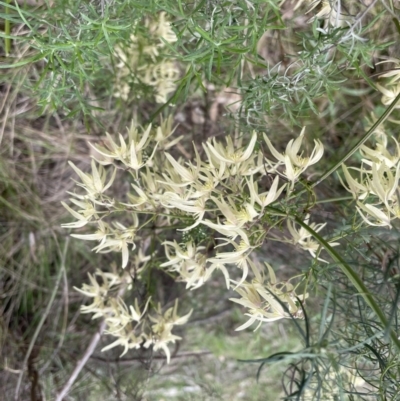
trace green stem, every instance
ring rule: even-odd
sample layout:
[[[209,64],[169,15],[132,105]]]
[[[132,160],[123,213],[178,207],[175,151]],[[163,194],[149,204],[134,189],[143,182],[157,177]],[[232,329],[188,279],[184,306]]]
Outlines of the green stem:
[[[331,245],[308,225],[301,220],[300,218],[291,216],[294,220],[311,234],[330,255],[338,264],[341,269],[363,298],[367,304],[373,311],[376,315],[385,329],[388,329],[389,323],[384,313],[379,306],[358,275],[334,249]],[[390,337],[396,346],[400,351],[400,342],[397,334],[394,330],[390,329]]]
[[[316,204],[328,203],[337,202],[341,201],[348,200],[352,201],[354,199],[353,196],[345,196],[341,197],[325,199],[313,202]]]
[[[367,132],[353,147],[353,148],[348,151],[335,165],[328,170],[315,182],[309,188],[313,188],[319,184],[335,171],[349,158],[372,136],[375,131],[389,116],[393,110],[400,99],[400,92],[394,100],[381,116],[375,123]]]
[[[5,21],[5,36],[6,34],[5,41],[5,55],[7,56],[10,54],[11,50],[11,40],[9,36],[10,36],[11,32],[11,25],[10,21],[7,17],[10,12],[10,8],[6,6],[5,7],[5,12],[6,16]],[[11,0],[6,0],[6,4],[10,4]]]

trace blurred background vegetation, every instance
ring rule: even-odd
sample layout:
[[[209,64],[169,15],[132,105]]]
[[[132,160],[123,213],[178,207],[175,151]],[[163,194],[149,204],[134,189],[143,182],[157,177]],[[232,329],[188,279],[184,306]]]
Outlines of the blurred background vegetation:
[[[320,138],[326,149],[324,159],[306,179],[313,181],[346,153],[371,125],[372,114],[377,119],[385,110],[376,86],[381,73],[397,67],[380,61],[400,56],[399,6],[390,1],[342,1],[343,24],[332,24],[317,15],[328,3],[315,1],[316,8],[306,14],[311,2],[264,0],[58,0],[0,1],[0,364],[0,387],[5,400],[51,400],[67,380],[100,324],[78,311],[84,299],[76,290],[96,268],[108,269],[116,260],[115,254],[94,254],[89,244],[69,238],[69,231],[60,227],[72,218],[61,205],[75,185],[69,159],[83,170],[89,170],[91,150],[87,142],[101,143],[106,131],[113,135],[124,131],[133,118],[143,124],[160,122],[160,116],[173,115],[178,135],[185,135],[178,149],[181,156],[191,157],[191,141],[199,144],[208,138],[240,131],[246,136],[254,130],[267,133],[277,148],[282,148],[307,125],[307,141]],[[318,265],[303,252],[268,241],[257,257],[272,264],[283,278],[307,272],[311,302],[307,304],[307,315],[298,328],[291,320],[265,324],[257,331],[234,332],[244,319],[240,309],[233,306],[220,276],[199,290],[189,291],[160,272],[154,279],[157,290],[167,303],[177,297],[186,310],[195,308],[189,324],[181,329],[182,341],[178,343],[168,366],[163,355],[147,351],[131,351],[119,360],[120,349],[102,353],[96,348],[65,400],[277,400],[292,393],[290,399],[399,400],[399,358],[385,339],[376,335],[378,329],[373,317],[334,264]],[[389,231],[366,229],[354,234],[349,219],[354,209],[335,175],[316,189],[318,202],[311,213],[316,222],[328,222],[329,236],[344,235],[341,254],[361,275],[397,327],[397,303],[399,296],[399,237],[398,226]],[[146,18],[165,12],[178,39],[173,43],[164,43],[161,56],[172,60],[180,75],[165,105],[154,102],[155,88],[138,79],[130,80],[127,100],[115,96],[120,61],[114,49],[130,47],[132,34],[146,39]],[[341,375],[341,366],[347,365],[366,385],[352,394],[337,393],[338,383],[349,379]],[[286,353],[272,360],[266,360],[257,380],[258,363],[238,362],[286,352],[299,353],[291,360]],[[293,390],[313,383],[328,389],[307,395]],[[387,134],[398,135],[398,109],[386,126]],[[120,182],[117,187],[123,193],[128,183]],[[329,391],[336,391],[336,398],[328,398]],[[337,202],[323,202],[336,197]],[[107,345],[107,336],[100,343]]]

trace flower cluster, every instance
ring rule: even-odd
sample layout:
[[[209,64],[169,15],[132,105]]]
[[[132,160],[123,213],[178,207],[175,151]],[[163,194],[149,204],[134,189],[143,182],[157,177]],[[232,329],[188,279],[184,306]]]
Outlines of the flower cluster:
[[[263,322],[270,322],[284,318],[301,317],[302,311],[300,303],[307,298],[308,294],[297,295],[294,286],[289,282],[284,282],[278,283],[273,268],[267,263],[265,263],[269,274],[269,279],[266,283],[265,277],[262,270],[252,262],[250,262],[255,278],[251,283],[245,282],[239,287],[235,287],[235,291],[241,295],[241,299],[231,298],[230,300],[247,308],[249,313],[244,314],[251,317],[246,323],[236,329],[237,331],[245,329],[257,321],[259,322],[255,330],[257,330]]]
[[[287,222],[288,231],[289,231],[293,239],[288,239],[288,242],[292,242],[293,244],[297,245],[302,249],[309,252],[313,257],[323,262],[328,263],[325,259],[319,258],[316,254],[320,248],[320,245],[313,239],[311,234],[303,227],[296,228],[296,227],[292,220],[288,219]],[[317,233],[323,229],[326,225],[326,223],[314,224],[316,223],[309,223],[310,218],[310,214],[307,214],[304,221],[307,225]],[[340,244],[336,242],[329,242],[329,246],[336,246]]]
[[[173,308],[169,308],[163,315],[160,303],[157,308],[155,316],[149,316],[150,321],[152,322],[150,334],[145,334],[145,340],[144,347],[148,348],[152,344],[154,350],[162,349],[165,353],[167,357],[168,364],[170,360],[170,353],[167,344],[170,342],[175,343],[176,339],[180,341],[181,337],[172,334],[171,332],[174,325],[181,325],[187,323],[188,320],[192,312],[192,310],[184,316],[180,317],[177,314],[178,301],[176,300]]]
[[[267,265],[267,272],[252,261],[252,253],[263,244],[273,226],[282,226],[281,222],[287,219],[285,208],[294,207],[290,196],[301,175],[321,158],[324,150],[321,142],[316,140],[308,157],[302,149],[306,133],[304,128],[298,137],[290,141],[282,154],[273,146],[268,136],[253,132],[246,144],[242,134],[226,138],[224,142],[213,138],[202,144],[202,149],[194,148],[194,158],[190,160],[181,158],[171,150],[180,138],[172,139],[172,117],[156,128],[151,125],[140,127],[136,122],[129,128],[127,138],[120,134],[118,143],[108,133],[106,142],[91,145],[97,152],[96,161],[92,161],[92,174],[84,173],[72,164],[81,181],[78,185],[83,193],[73,194],[71,201],[79,210],[64,205],[78,221],[65,224],[65,228],[78,228],[95,225],[94,234],[72,234],[78,239],[99,241],[94,251],[122,253],[122,267],[130,271],[138,256],[140,245],[154,233],[162,246],[154,249],[152,264],[185,283],[187,289],[196,289],[205,284],[216,270],[222,273],[228,288],[232,287],[242,298],[232,300],[248,308],[249,321],[238,329],[246,328],[256,321],[260,323],[290,317],[301,317],[300,302],[305,301],[306,295],[297,295],[296,289],[289,281],[278,282],[271,267]],[[102,310],[108,310],[107,332],[118,339],[106,349],[116,345],[123,345],[125,350],[140,347],[141,343],[164,351],[169,359],[167,343],[180,339],[171,333],[173,324],[182,324],[190,317],[177,318],[176,307],[162,314],[159,306],[155,317],[147,312],[149,304],[127,308],[120,298],[108,302]],[[310,234],[288,222],[288,229],[294,240],[281,239],[308,250],[313,257],[321,250]],[[116,199],[110,188],[117,174],[130,174],[131,189],[123,199]],[[152,322],[151,332],[141,329],[144,314]],[[326,225],[310,223],[310,227],[319,232]],[[264,155],[262,141],[270,151],[273,157]],[[140,276],[141,268],[135,267],[135,272]],[[248,282],[249,275],[256,278]],[[121,220],[121,211],[126,219]]]
[[[89,274],[90,284],[83,284],[82,289],[74,288],[78,291],[88,297],[93,298],[93,302],[89,305],[81,307],[81,313],[93,313],[93,318],[103,318],[106,324],[105,333],[117,339],[102,349],[103,352],[119,345],[124,347],[123,355],[127,353],[129,349],[147,348],[154,344],[154,350],[162,349],[166,355],[169,364],[170,354],[168,343],[181,339],[172,333],[173,326],[186,323],[192,311],[180,318],[177,313],[178,301],[175,301],[175,306],[169,309],[163,314],[160,304],[149,313],[151,297],[150,296],[141,308],[137,297],[133,305],[127,306],[122,298],[123,293],[129,288],[130,275],[126,273],[122,276],[112,272],[106,273],[98,269],[94,277]]]
[[[386,226],[391,227],[391,221],[400,217],[399,195],[398,193],[400,173],[400,146],[398,142],[395,138],[388,139],[384,132],[380,131],[377,136],[375,148],[370,148],[364,145],[359,148],[363,157],[361,167],[359,168],[342,166],[347,185],[342,182],[345,187],[353,196],[357,203],[357,209],[364,222],[372,226]],[[395,151],[393,155],[388,149],[390,141],[394,144]],[[351,170],[357,173],[358,179],[353,177]]]
[[[178,40],[168,21],[165,12],[162,12],[155,17],[149,17],[145,19],[144,26],[146,34],[136,34],[132,33],[130,37],[131,41],[129,47],[124,47],[117,45],[115,49],[115,55],[119,61],[116,66],[116,90],[113,95],[127,101],[130,94],[132,85],[140,83],[145,85],[152,89],[157,103],[166,103],[168,95],[176,89],[175,81],[179,78],[179,71],[175,63],[167,58],[163,53],[166,49],[166,43],[173,43]]]

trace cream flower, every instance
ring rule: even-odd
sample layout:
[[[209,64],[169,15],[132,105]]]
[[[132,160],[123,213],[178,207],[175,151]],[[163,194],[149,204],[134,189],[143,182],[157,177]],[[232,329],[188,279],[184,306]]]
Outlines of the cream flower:
[[[128,245],[129,243],[127,239],[120,236],[117,238],[110,238],[105,241],[99,245],[93,248],[94,251],[99,252],[107,253],[112,251],[117,252],[122,252],[122,268],[124,268],[128,265],[129,253]],[[132,250],[135,250],[135,245],[136,244],[132,243]]]
[[[172,128],[174,118],[171,114],[167,119],[161,120],[161,124],[155,130],[154,138],[156,142],[158,142],[163,150],[168,149],[177,144],[185,135],[181,135],[173,140],[167,140],[172,136],[175,131],[177,127]]]
[[[400,83],[394,83],[385,87],[379,84],[376,84],[376,85],[378,89],[383,95],[381,99],[382,103],[387,106],[391,104],[399,94],[400,92]],[[400,109],[400,103],[399,101],[395,107],[396,109]]]
[[[202,166],[202,172],[208,172],[213,178],[214,183],[218,183],[222,181],[228,174],[227,163],[220,159],[215,156],[213,152],[212,153],[206,143],[201,143],[204,150],[206,155],[207,155],[208,163]]]
[[[125,330],[118,333],[113,334],[113,336],[118,338],[117,340],[103,348],[102,348],[101,352],[103,352],[113,348],[117,346],[123,346],[124,350],[120,356],[121,357],[127,353],[129,349],[139,349],[144,340],[142,332],[138,337],[133,331],[125,331]]]
[[[156,351],[162,349],[167,357],[167,362],[169,365],[171,356],[170,351],[167,345],[169,342],[175,343],[176,340],[181,340],[181,337],[175,335],[171,333],[171,329],[167,327],[162,323],[158,323],[158,332],[154,334],[146,334],[145,336],[146,340],[143,347],[147,348],[151,345],[153,345],[153,350]]]
[[[180,317],[177,312],[179,300],[175,299],[174,307],[168,308],[162,317],[161,306],[159,303],[156,311],[158,315],[156,318],[150,316],[150,320],[157,324],[152,328],[157,332],[158,330],[157,322],[159,324],[161,320],[167,327],[171,328],[175,325],[181,325],[186,324],[193,311],[193,309],[186,315]]]
[[[219,211],[225,216],[227,225],[231,225],[241,228],[245,223],[253,221],[255,217],[257,217],[259,213],[256,211],[251,203],[246,203],[243,207],[237,208],[229,198],[228,199],[229,204],[224,200],[219,200],[215,197],[211,197],[211,198],[217,206]]]
[[[321,158],[324,152],[324,148],[322,144],[319,140],[314,140],[315,145],[310,157],[303,157],[303,153],[299,154],[303,139],[304,139],[305,128],[304,126],[298,138],[290,140],[286,147],[285,153],[281,153],[276,150],[267,136],[264,133],[264,139],[269,149],[273,155],[278,161],[279,164],[284,164],[286,168],[285,172],[282,174],[293,183],[298,180],[299,176],[310,166],[318,162]],[[266,159],[269,165],[274,166],[274,163]]]
[[[149,302],[151,297],[149,297],[142,312],[140,311],[137,299],[135,299],[135,308],[130,304],[129,310],[125,302],[120,298],[114,298],[110,299],[108,309],[112,310],[111,315],[105,318],[107,326],[106,333],[110,334],[115,335],[126,327],[130,323],[134,321],[139,323],[146,312]]]
[[[139,210],[144,209],[140,206],[149,206],[150,203],[151,205],[151,201],[149,197],[146,193],[146,192],[136,185],[135,184],[131,184],[132,188],[135,190],[138,195],[139,196],[136,196],[130,193],[127,194],[130,203],[125,203],[123,204],[132,207],[139,208]]]
[[[345,189],[353,195],[354,199],[363,199],[367,197],[369,193],[369,189],[367,185],[363,181],[363,176],[365,171],[362,169],[351,168],[354,170],[358,170],[361,174],[361,178],[360,181],[355,180],[350,173],[348,168],[343,164],[342,167],[344,175],[348,185],[348,187],[345,185],[340,176],[339,177],[341,183]]]
[[[279,176],[276,176],[270,189],[266,192],[259,194],[258,191],[258,184],[253,182],[253,176],[251,176],[250,181],[246,181],[248,186],[251,198],[252,205],[255,202],[260,205],[262,209],[263,209],[270,204],[274,202],[278,199],[285,187],[285,185],[278,189],[279,180]]]
[[[379,226],[383,227],[385,226],[392,227],[390,223],[391,219],[389,214],[387,211],[386,213],[377,207],[369,204],[364,204],[360,202],[357,202],[357,209],[362,218],[368,225],[375,226]],[[365,213],[374,219],[372,221],[365,216],[364,213]]]
[[[392,138],[396,146],[396,154],[392,155],[387,149],[388,142],[385,134],[381,134],[377,143],[375,149],[368,148],[367,146],[363,145],[360,147],[360,151],[364,158],[361,160],[366,164],[371,167],[374,163],[378,168],[382,163],[389,168],[392,168],[396,166],[400,160],[400,146],[397,140],[393,136]]]
[[[234,264],[243,270],[242,277],[238,284],[238,286],[242,284],[248,275],[248,271],[249,255],[252,251],[254,247],[253,247],[247,242],[243,240],[238,244],[233,241],[228,240],[227,243],[231,244],[236,250],[229,252],[221,252],[217,253],[215,257],[207,260],[209,262],[218,265]]]
[[[248,321],[234,330],[239,331],[247,328],[257,321],[260,322],[254,331],[258,329],[263,322],[270,322],[285,318],[297,317],[301,317],[301,308],[298,304],[298,299],[302,302],[308,295],[297,295],[293,286],[290,282],[277,283],[275,274],[271,266],[266,263],[270,279],[266,282],[263,274],[257,274],[257,278],[251,283],[245,283],[236,286],[235,290],[242,298],[230,298],[230,300],[247,308],[249,312],[244,315],[251,317]],[[258,268],[253,265],[253,271]],[[284,304],[287,304],[285,311]],[[231,281],[236,284],[238,283]]]
[[[181,210],[186,212],[191,213],[196,217],[195,223],[179,231],[188,231],[198,226],[203,220],[205,214],[207,210],[206,205],[206,200],[203,198],[198,198],[200,199],[186,201],[176,202],[171,202],[171,204],[175,204],[175,207]]]
[[[257,134],[254,130],[250,142],[248,146],[245,150],[236,150],[234,145],[230,137],[227,137],[226,140],[227,144],[225,146],[213,139],[213,144],[210,142],[206,142],[209,149],[216,158],[221,161],[229,164],[232,163],[240,163],[249,159],[253,152],[255,144],[257,140]]]
[[[129,273],[129,279],[130,286],[129,284],[128,289],[131,289],[133,286],[133,282],[135,278],[139,275],[145,270],[148,263],[151,259],[151,255],[145,255],[143,248],[139,248],[138,252],[136,252],[133,256],[131,264],[131,269]]]
[[[324,259],[317,257],[317,253],[320,248],[321,250],[321,248],[320,244],[313,239],[312,238],[308,238],[303,241],[299,243],[299,245],[304,251],[308,251],[311,255],[313,258],[317,258],[317,260],[318,260],[325,263],[330,263]],[[329,242],[329,245],[333,247],[336,246],[340,245],[340,243],[336,242]]]
[[[111,231],[111,229],[109,225],[100,220],[97,222],[98,228],[98,229],[95,233],[89,234],[71,234],[72,237],[84,240],[88,240],[91,241],[96,240],[101,242],[99,243],[104,243],[106,240]]]
[[[234,240],[239,236],[243,240],[247,242],[249,242],[247,233],[243,229],[231,224],[223,224],[218,221],[217,223],[213,223],[212,221],[207,220],[203,220],[202,223],[203,224],[215,230],[221,234],[233,240]]]
[[[198,154],[196,156],[198,157],[197,162],[197,166],[195,166],[190,163],[189,162],[188,168],[183,167],[183,166],[174,159],[170,154],[166,153],[165,154],[165,155],[171,164],[174,169],[180,176],[183,180],[184,185],[187,185],[192,183],[196,181],[198,177],[200,170],[200,162]]]
[[[312,237],[312,233],[311,235],[305,228],[301,226],[297,229],[296,228],[293,221],[289,218],[287,221],[287,226],[289,231],[292,236],[292,240],[290,241],[294,244],[296,244],[300,243],[304,241],[308,238]],[[309,225],[311,229],[318,233],[320,231],[325,227],[327,223],[322,223],[318,224],[314,223],[309,224],[310,217],[310,213],[305,216],[304,222],[308,225]]]
[[[62,224],[61,226],[65,228],[80,228],[86,225],[93,217],[98,218],[96,210],[94,206],[91,202],[87,200],[83,201],[79,201],[75,199],[70,199],[71,202],[78,206],[83,208],[78,212],[69,207],[65,202],[61,202],[65,209],[73,216],[79,220],[71,223]]]
[[[159,184],[160,180],[161,177],[155,172],[151,169],[149,169],[147,165],[145,169],[147,171],[145,172],[141,169],[140,174],[141,179],[146,185],[147,195],[153,195],[150,197],[154,198],[154,194],[155,195],[159,193],[161,189]]]
[[[108,183],[106,184],[107,177],[107,173],[103,166],[99,165],[97,168],[95,161],[92,159],[91,166],[92,170],[92,174],[84,173],[79,169],[69,160],[69,164],[81,179],[82,183],[77,182],[77,185],[83,188],[88,193],[87,197],[90,199],[95,199],[104,192],[111,186],[114,181],[116,173],[116,169],[115,168]]]
[[[170,271],[179,273],[179,280],[187,283],[186,286],[187,289],[194,289],[198,288],[206,282],[210,278],[212,273],[218,266],[207,267],[207,262],[206,255],[202,251],[206,248],[202,246],[197,246],[190,242],[181,245],[174,241],[175,242],[165,241],[165,255],[169,261],[161,264],[161,267],[169,267]],[[227,272],[223,266],[219,266],[225,276]],[[173,249],[174,254],[171,253]]]
[[[320,248],[320,244],[315,241],[312,236],[306,229],[301,226],[297,229],[291,219],[287,219],[287,226],[289,231],[292,236],[292,240],[289,239],[289,242],[291,242],[295,245],[299,245],[302,249],[309,252],[315,259],[316,253]],[[314,223],[309,223],[310,218],[310,214],[307,214],[304,221],[307,225],[317,233],[325,227],[327,223],[322,223],[318,224]],[[328,242],[331,247],[339,245],[339,243],[335,242]],[[327,261],[323,259],[318,257],[318,260],[323,262],[328,263]]]
[[[372,193],[376,195],[379,199],[386,207],[389,207],[391,203],[397,201],[397,193],[399,189],[400,168],[400,164],[398,164],[394,175],[391,170],[384,165],[378,166],[374,164],[372,166],[372,179],[369,178],[369,187]]]
[[[393,58],[389,58],[389,59],[383,61],[377,64],[388,63],[394,63],[395,67],[386,73],[380,75],[380,78],[393,78],[389,81],[392,83],[396,83],[394,82],[400,81],[400,59]]]
[[[187,315],[180,317],[177,314],[178,300],[176,300],[173,308],[169,308],[163,315],[161,311],[161,307],[159,303],[156,316],[149,316],[149,319],[153,322],[151,334],[145,334],[146,340],[143,347],[147,348],[151,345],[153,345],[154,352],[161,348],[166,355],[168,364],[170,361],[170,352],[167,344],[171,342],[175,343],[176,340],[180,340],[182,338],[171,333],[173,326],[185,324],[188,320],[192,312],[192,309]]]
[[[132,244],[132,251],[137,247],[133,241],[135,239],[136,233],[139,223],[138,217],[136,214],[132,214],[133,220],[133,226],[127,227],[118,222],[115,225],[116,229],[112,229],[107,225],[105,223],[99,222],[100,230],[94,234],[86,234],[81,235],[77,234],[72,234],[73,237],[88,240],[101,240],[100,244],[93,248],[94,251],[102,253],[107,253],[113,251],[122,252],[122,268],[127,267],[129,256],[128,244]]]
[[[168,209],[172,209],[175,208],[183,202],[186,202],[189,195],[186,191],[177,189],[173,192],[171,187],[171,191],[166,191],[163,193],[159,194],[155,194],[153,195],[153,199],[155,200],[164,207]]]
[[[114,159],[123,163],[126,167],[138,170],[149,163],[153,157],[158,145],[154,146],[152,154],[144,162],[143,151],[148,146],[150,139],[151,125],[150,123],[145,131],[140,135],[136,124],[133,120],[128,131],[129,142],[127,144],[121,134],[119,134],[120,145],[116,144],[108,133],[106,133],[108,140],[107,147],[102,147],[104,146],[90,144],[97,152],[108,159]],[[99,163],[108,164],[111,162],[107,161],[99,161]]]
[[[154,146],[152,154],[144,162],[143,154],[143,150],[147,145],[149,140],[149,136],[151,129],[151,124],[149,124],[147,128],[144,132],[139,141],[139,136],[138,131],[136,125],[132,122],[131,127],[128,132],[130,141],[129,146],[129,157],[127,161],[121,160],[126,166],[131,168],[137,170],[150,163],[154,155],[157,148],[157,144]]]
[[[149,297],[146,302],[142,312],[141,312],[139,307],[137,298],[135,298],[135,301],[134,306],[130,305],[129,308],[132,319],[133,320],[139,323],[147,311],[148,305],[151,299],[151,297]]]
[[[185,261],[194,261],[196,253],[198,249],[192,242],[187,242],[186,244],[182,244],[182,246],[175,241],[171,242],[172,241],[166,241],[162,244],[165,246],[165,255],[169,261],[164,263],[159,266],[163,267],[167,267],[172,266],[174,271],[179,271],[179,264]],[[171,254],[171,250],[173,250],[175,254]],[[203,249],[203,247],[200,248]]]
[[[201,197],[205,200],[210,199],[211,193],[215,190],[218,185],[218,182],[209,171],[202,169],[197,181],[192,184],[192,188],[194,192],[190,194],[190,198],[193,199]]]
[[[99,145],[95,145],[90,142],[89,143],[90,146],[99,153],[106,158],[105,161],[101,160],[98,160],[99,163],[106,165],[112,163],[113,158],[114,159],[122,161],[127,159],[128,155],[128,147],[123,136],[119,133],[119,144],[116,143],[108,132],[106,132],[107,141],[106,143],[106,147]]]
[[[101,285],[99,285],[96,279],[90,274],[88,274],[89,278],[91,284],[84,283],[81,289],[74,287],[75,290],[79,292],[88,297],[93,298],[93,302],[89,305],[85,306],[81,306],[81,313],[94,313],[98,314],[100,312],[102,316],[102,311],[104,310],[106,297],[109,291],[109,287],[106,282]]]
[[[101,277],[102,284],[100,285],[94,276],[88,273],[90,284],[84,283],[81,289],[74,287],[75,290],[79,292],[88,297],[93,298],[92,304],[85,306],[81,306],[81,313],[95,313],[92,319],[102,316],[106,313],[107,305],[107,297],[110,290],[115,286],[121,284],[121,278],[117,275],[113,273],[109,272],[104,272],[98,269],[95,275]]]

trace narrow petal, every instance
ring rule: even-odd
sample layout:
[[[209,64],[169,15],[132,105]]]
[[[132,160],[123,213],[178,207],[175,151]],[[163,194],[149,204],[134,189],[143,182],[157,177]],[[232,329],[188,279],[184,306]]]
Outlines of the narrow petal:
[[[252,136],[252,137],[250,142],[247,148],[243,153],[239,160],[242,161],[244,161],[248,159],[251,155],[253,151],[255,144],[257,140],[257,134],[254,130]]]
[[[264,134],[264,139],[269,149],[273,155],[277,160],[281,162],[285,162],[285,156],[277,151],[272,144],[266,134]]]

